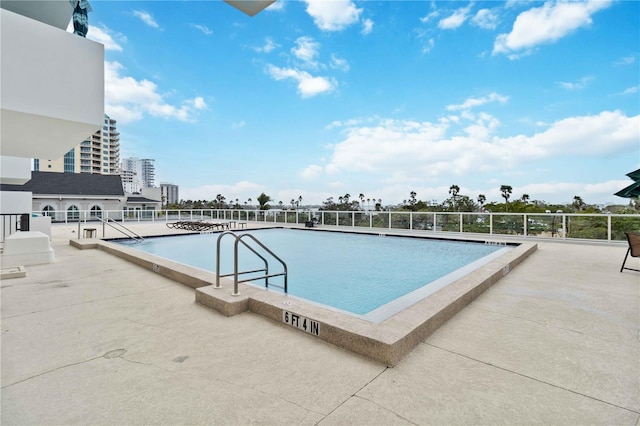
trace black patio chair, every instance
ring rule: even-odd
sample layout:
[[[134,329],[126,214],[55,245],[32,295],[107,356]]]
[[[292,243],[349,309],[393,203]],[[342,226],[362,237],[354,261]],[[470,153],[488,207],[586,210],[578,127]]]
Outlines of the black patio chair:
[[[632,268],[625,267],[626,262],[630,253],[632,257],[640,258],[640,233],[625,233],[628,243],[628,249],[623,262],[620,272],[621,272],[625,269],[640,272],[640,270]]]

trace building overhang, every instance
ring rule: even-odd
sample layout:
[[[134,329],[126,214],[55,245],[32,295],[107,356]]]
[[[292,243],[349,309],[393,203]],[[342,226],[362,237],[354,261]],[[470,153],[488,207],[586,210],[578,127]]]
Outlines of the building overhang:
[[[0,103],[2,122],[0,133],[0,155],[5,156],[48,159],[58,159],[101,127],[104,119],[104,45],[95,42],[8,10],[4,6],[0,11],[0,37],[2,41],[0,64]]]
[[[224,0],[225,2],[238,9],[250,16],[254,16],[275,2],[275,0]]]

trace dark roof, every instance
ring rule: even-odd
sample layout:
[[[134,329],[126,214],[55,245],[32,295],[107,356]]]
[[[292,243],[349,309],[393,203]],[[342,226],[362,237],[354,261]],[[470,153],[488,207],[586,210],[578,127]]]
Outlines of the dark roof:
[[[102,196],[124,196],[124,192],[121,177],[118,175],[106,175],[82,173],[69,173],[41,172],[31,171],[31,180],[23,185],[0,185],[2,191],[27,191],[31,192],[35,195],[79,195]]]
[[[155,200],[140,196],[130,196],[128,197],[127,198],[127,202],[130,203],[157,203],[161,201],[159,200]]]

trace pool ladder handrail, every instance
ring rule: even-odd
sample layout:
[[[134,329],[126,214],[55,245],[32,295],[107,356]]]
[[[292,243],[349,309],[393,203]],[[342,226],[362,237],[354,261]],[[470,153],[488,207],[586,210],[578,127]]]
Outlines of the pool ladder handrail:
[[[286,294],[288,292],[287,277],[287,266],[285,262],[255,237],[254,235],[247,233],[239,235],[232,231],[224,231],[217,237],[216,266],[216,280],[214,288],[221,288],[220,281],[220,277],[234,277],[234,291],[232,295],[236,296],[240,294],[238,290],[238,284],[240,283],[265,279],[265,288],[269,288],[269,277],[284,276],[284,285],[280,286],[275,284],[271,284],[272,286],[282,288]],[[234,272],[227,274],[220,274],[220,245],[221,239],[226,235],[231,235],[235,238],[234,247]],[[248,249],[261,259],[264,263],[264,268],[245,271],[238,271],[238,248],[240,242]],[[281,264],[283,268],[283,272],[270,274],[268,262],[266,258],[259,253],[245,241],[242,238],[250,238],[264,250],[268,253]],[[258,272],[264,271],[266,275],[240,280],[238,279],[240,275]]]
[[[101,221],[103,225],[103,237],[105,233],[105,225],[109,226],[129,238],[134,240],[136,242],[140,242],[144,241],[144,238],[134,232],[120,223],[113,219],[109,218],[104,219],[100,217],[96,218]],[[114,224],[119,226],[120,228],[114,226]]]

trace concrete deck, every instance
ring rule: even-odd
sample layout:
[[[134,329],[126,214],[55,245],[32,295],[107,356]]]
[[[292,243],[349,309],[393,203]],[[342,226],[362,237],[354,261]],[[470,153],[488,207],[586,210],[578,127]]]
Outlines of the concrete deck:
[[[427,338],[392,369],[250,312],[229,318],[195,303],[194,290],[100,250],[78,250],[67,243],[76,236],[72,227],[54,227],[52,238],[56,263],[26,267],[27,276],[1,281],[1,424],[13,424],[381,424],[640,424],[640,272],[619,271],[627,246],[575,244],[537,241],[539,250]],[[143,235],[166,232],[160,226],[142,225],[134,229]],[[631,259],[630,266],[640,268],[638,259]]]

